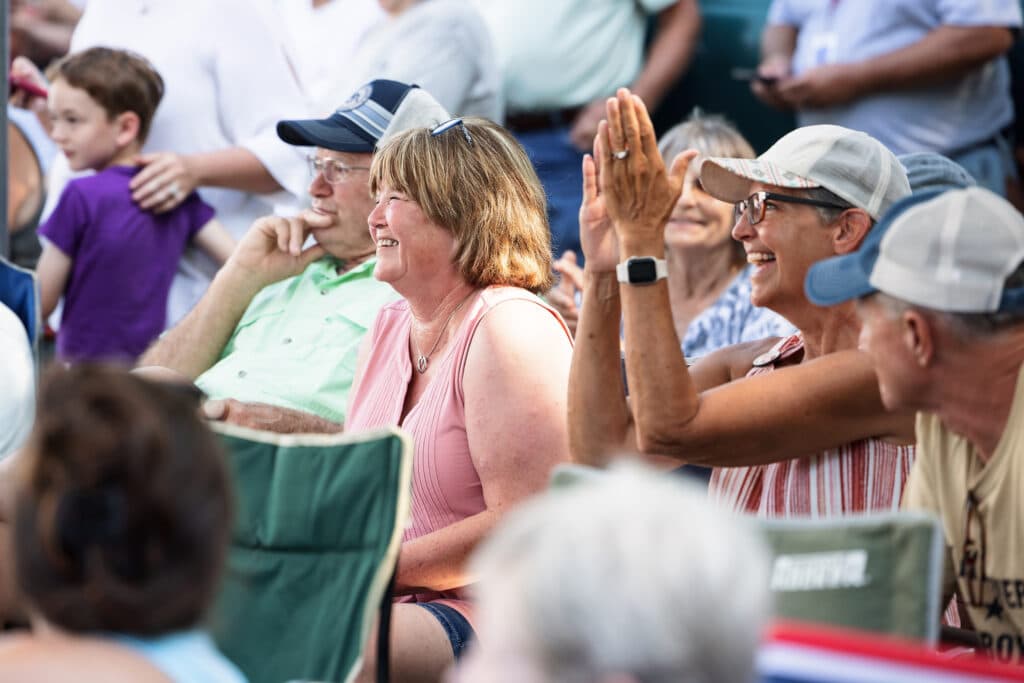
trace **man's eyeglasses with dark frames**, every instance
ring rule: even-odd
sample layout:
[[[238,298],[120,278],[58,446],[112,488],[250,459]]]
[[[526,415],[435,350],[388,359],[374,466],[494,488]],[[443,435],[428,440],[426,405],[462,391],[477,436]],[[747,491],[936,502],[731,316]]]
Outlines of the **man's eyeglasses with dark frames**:
[[[371,167],[359,166],[350,166],[339,160],[327,158],[320,158],[313,155],[308,155],[307,158],[309,165],[311,176],[315,177],[319,172],[329,184],[337,184],[342,182],[347,174],[353,171],[360,170],[369,170]]]
[[[457,117],[441,123],[430,130],[431,137],[437,137],[455,128],[459,128],[464,138],[469,145],[473,146],[473,139],[462,118]]]
[[[737,202],[735,216],[736,221],[745,213],[751,225],[755,225],[764,219],[766,207],[769,201],[775,201],[842,210],[849,207],[819,200],[764,191],[752,193],[747,199]]]

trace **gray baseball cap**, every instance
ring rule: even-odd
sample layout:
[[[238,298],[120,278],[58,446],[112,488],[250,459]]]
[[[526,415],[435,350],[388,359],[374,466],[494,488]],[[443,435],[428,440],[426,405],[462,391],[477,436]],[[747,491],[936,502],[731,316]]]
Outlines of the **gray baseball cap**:
[[[894,154],[878,141],[865,133],[834,125],[816,125],[799,128],[782,137],[763,154],[754,159],[710,157],[701,162],[700,177],[703,187],[712,195],[724,201],[734,203],[748,198],[754,182],[796,189],[822,187],[861,209],[877,220],[897,201],[911,192],[905,171]]]

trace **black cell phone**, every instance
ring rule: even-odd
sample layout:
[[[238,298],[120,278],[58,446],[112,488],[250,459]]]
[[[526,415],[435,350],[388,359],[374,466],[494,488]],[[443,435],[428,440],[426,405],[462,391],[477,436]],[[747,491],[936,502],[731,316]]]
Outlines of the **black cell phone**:
[[[766,86],[774,86],[778,80],[778,77],[761,75],[755,68],[737,67],[731,70],[731,76],[733,80],[744,81],[757,81]]]

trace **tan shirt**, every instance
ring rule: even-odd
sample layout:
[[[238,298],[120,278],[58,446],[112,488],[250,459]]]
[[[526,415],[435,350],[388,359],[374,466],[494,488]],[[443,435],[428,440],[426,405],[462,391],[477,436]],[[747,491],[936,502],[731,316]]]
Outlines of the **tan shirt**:
[[[972,444],[947,429],[937,416],[919,413],[917,419],[917,456],[904,494],[903,505],[907,509],[932,511],[941,518],[958,587],[982,641],[1000,661],[1024,661],[1024,485],[1024,372],[1023,366],[1018,376],[1014,400],[1005,431],[991,459],[986,464],[978,457]],[[968,491],[978,502],[970,520],[970,546],[965,546]]]

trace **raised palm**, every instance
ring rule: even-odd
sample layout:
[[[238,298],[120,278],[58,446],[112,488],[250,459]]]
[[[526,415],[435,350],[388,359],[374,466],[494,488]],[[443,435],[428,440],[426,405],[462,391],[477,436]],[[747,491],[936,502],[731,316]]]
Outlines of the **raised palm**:
[[[619,260],[618,241],[607,210],[604,196],[600,193],[596,165],[591,155],[586,155],[583,162],[583,198],[579,212],[580,240],[588,269],[596,271],[613,271]]]

